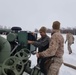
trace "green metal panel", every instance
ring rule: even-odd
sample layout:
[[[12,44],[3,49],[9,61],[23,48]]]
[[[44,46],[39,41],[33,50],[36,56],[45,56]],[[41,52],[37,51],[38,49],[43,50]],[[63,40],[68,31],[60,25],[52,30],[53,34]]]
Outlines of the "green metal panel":
[[[18,42],[23,45],[27,47],[27,42],[28,44],[27,40],[28,42],[28,35],[26,31],[22,31],[18,33]]]

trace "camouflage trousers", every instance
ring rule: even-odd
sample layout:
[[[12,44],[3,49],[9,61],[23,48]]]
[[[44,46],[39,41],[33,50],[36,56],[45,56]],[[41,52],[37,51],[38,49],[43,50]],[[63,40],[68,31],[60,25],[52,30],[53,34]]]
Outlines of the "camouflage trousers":
[[[54,61],[50,66],[48,70],[47,75],[58,75],[60,68],[63,62],[63,59],[61,58],[56,57],[55,56]]]
[[[68,50],[70,55],[72,52],[71,45],[73,45],[68,43]]]

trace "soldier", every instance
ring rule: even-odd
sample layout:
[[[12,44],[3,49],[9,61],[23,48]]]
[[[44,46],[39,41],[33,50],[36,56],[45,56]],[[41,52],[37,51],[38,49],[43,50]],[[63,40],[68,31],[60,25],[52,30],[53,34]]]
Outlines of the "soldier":
[[[60,22],[58,21],[54,21],[52,27],[53,28],[52,33],[50,44],[49,43],[49,48],[42,52],[40,52],[36,54],[38,58],[46,58],[47,57],[48,58],[46,64],[45,62],[45,66],[47,69],[47,74],[45,75],[58,75],[59,71],[60,68],[63,62],[64,46],[64,39],[60,32]]]
[[[69,54],[73,53],[72,52],[71,45],[74,44],[74,39],[73,34],[68,31],[66,35],[66,39],[65,44],[67,41],[68,43],[67,42],[68,48]]]
[[[36,47],[38,47],[38,52],[43,52],[41,51],[46,50],[49,46],[50,38],[51,37],[47,36],[46,31],[46,26],[45,28],[44,26],[40,28],[39,32],[41,36],[37,41],[28,41],[28,43],[34,45]],[[44,62],[47,60],[45,59],[38,58],[37,62],[39,65],[41,70],[45,75],[46,73],[44,70]]]

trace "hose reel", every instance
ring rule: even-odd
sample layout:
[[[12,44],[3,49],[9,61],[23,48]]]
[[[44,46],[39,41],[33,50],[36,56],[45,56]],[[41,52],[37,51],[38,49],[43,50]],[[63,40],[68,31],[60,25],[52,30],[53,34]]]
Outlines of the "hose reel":
[[[19,58],[23,63],[25,65],[28,61],[29,57],[30,59],[31,54],[29,50],[25,48],[23,49],[22,49],[14,55]]]
[[[2,71],[3,75],[21,75],[21,74],[23,71],[24,67],[23,63],[18,57],[12,56],[10,57],[4,61],[3,65],[2,66]]]

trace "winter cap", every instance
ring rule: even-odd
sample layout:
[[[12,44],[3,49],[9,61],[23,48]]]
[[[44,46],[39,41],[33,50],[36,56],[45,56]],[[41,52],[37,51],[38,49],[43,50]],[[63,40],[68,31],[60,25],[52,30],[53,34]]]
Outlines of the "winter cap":
[[[60,28],[60,22],[58,21],[54,21],[52,27],[54,29],[59,30]]]

